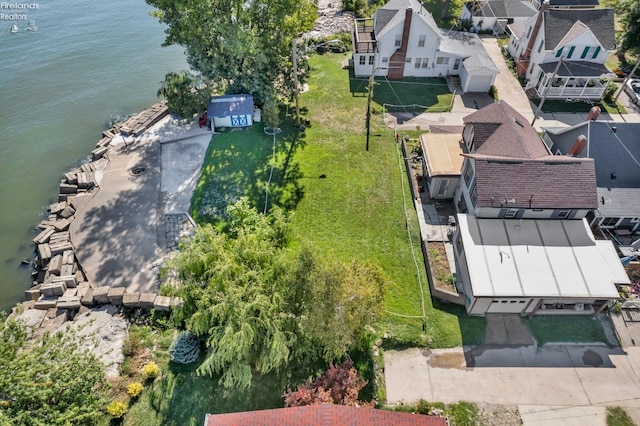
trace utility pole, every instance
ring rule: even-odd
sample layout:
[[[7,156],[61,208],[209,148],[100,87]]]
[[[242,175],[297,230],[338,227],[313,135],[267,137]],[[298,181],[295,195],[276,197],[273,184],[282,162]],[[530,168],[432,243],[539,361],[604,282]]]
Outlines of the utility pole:
[[[636,63],[632,70],[627,76],[623,82],[621,87],[619,91],[615,97],[613,101],[614,105],[617,101],[617,100],[624,89],[629,79],[631,79],[635,72],[638,68],[640,64],[640,58]]]
[[[296,127],[300,128],[301,124],[300,117],[299,94],[299,89],[297,63],[297,37],[293,37],[292,42],[292,55],[293,69],[294,91],[295,106],[296,118]]]
[[[546,83],[542,98],[538,106],[534,115],[533,121],[531,122],[531,126],[533,126],[538,116],[538,115],[541,111],[546,98],[547,92],[549,88],[550,82],[555,78],[560,67],[563,62],[563,57],[561,57],[555,69],[554,70],[552,77]]]
[[[369,79],[368,92],[367,108],[366,117],[366,151],[370,150],[369,149],[370,132],[371,112],[371,105],[374,83],[375,72],[378,68],[376,62],[377,45],[374,49],[372,71]]]

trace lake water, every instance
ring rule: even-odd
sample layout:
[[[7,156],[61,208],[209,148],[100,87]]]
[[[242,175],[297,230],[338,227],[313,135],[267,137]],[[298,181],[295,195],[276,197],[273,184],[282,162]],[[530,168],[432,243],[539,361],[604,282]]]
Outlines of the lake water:
[[[17,0],[20,9],[12,8],[14,1],[0,2],[0,310],[6,310],[22,299],[24,290],[30,285],[30,269],[20,267],[21,260],[33,257],[34,226],[41,220],[47,206],[57,200],[57,187],[62,174],[88,156],[110,121],[144,109],[156,101],[156,92],[166,72],[186,69],[187,65],[181,47],[161,47],[164,37],[164,26],[148,14],[153,9],[141,0],[88,1],[84,0],[46,0],[31,2]],[[37,32],[24,31],[31,20],[35,21]],[[20,31],[13,34],[9,31],[14,23]]]

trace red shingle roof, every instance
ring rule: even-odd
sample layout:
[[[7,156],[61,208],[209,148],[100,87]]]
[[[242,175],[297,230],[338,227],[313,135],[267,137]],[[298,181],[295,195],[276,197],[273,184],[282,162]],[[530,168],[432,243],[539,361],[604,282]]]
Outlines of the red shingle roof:
[[[223,414],[207,414],[204,426],[334,426],[447,426],[446,418],[441,417],[420,415],[368,408],[326,404],[310,406]]]
[[[474,151],[478,154],[516,158],[538,158],[551,155],[535,129],[528,123],[527,119],[502,100],[491,104],[467,116],[463,120],[464,124],[472,123],[474,130]]]
[[[535,159],[515,159],[511,158],[480,156],[468,154],[475,159],[475,170],[478,207],[541,208],[566,209],[595,209],[598,205],[594,162],[587,158],[576,158],[564,156],[551,156]],[[515,202],[504,204],[505,199],[515,199]]]

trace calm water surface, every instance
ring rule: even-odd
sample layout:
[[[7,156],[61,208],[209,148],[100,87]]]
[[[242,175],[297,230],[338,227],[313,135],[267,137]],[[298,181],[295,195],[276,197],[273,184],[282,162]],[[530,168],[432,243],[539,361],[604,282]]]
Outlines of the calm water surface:
[[[110,121],[144,109],[156,101],[156,91],[165,73],[188,68],[180,47],[163,48],[164,27],[148,14],[152,9],[142,0],[87,1],[83,0],[43,0],[36,2],[38,9],[10,10],[0,1],[0,63],[0,310],[6,310],[21,299],[30,282],[30,270],[20,267],[21,260],[32,257],[34,229],[50,203],[57,201],[57,186],[61,175],[88,155]],[[35,20],[37,32],[24,31],[31,19]],[[8,31],[14,22],[21,30],[13,35]],[[26,20],[15,15],[28,15]]]

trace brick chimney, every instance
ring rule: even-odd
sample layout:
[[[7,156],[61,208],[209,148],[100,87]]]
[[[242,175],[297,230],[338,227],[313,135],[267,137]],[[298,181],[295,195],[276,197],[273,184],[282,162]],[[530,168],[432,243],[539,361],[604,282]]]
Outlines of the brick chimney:
[[[520,78],[525,78],[527,70],[528,70],[530,63],[531,52],[534,47],[539,31],[543,21],[543,17],[545,13],[549,8],[549,4],[548,0],[545,0],[541,6],[532,32],[527,44],[527,46],[520,56],[517,65],[517,73]]]
[[[575,157],[579,155],[587,144],[587,140],[586,136],[582,135],[581,135],[576,138],[576,139],[574,143],[571,148],[567,154],[569,156]]]
[[[400,48],[394,52],[389,61],[388,79],[402,79],[404,71],[406,57],[413,13],[412,7],[408,7],[405,12],[405,17]]]

